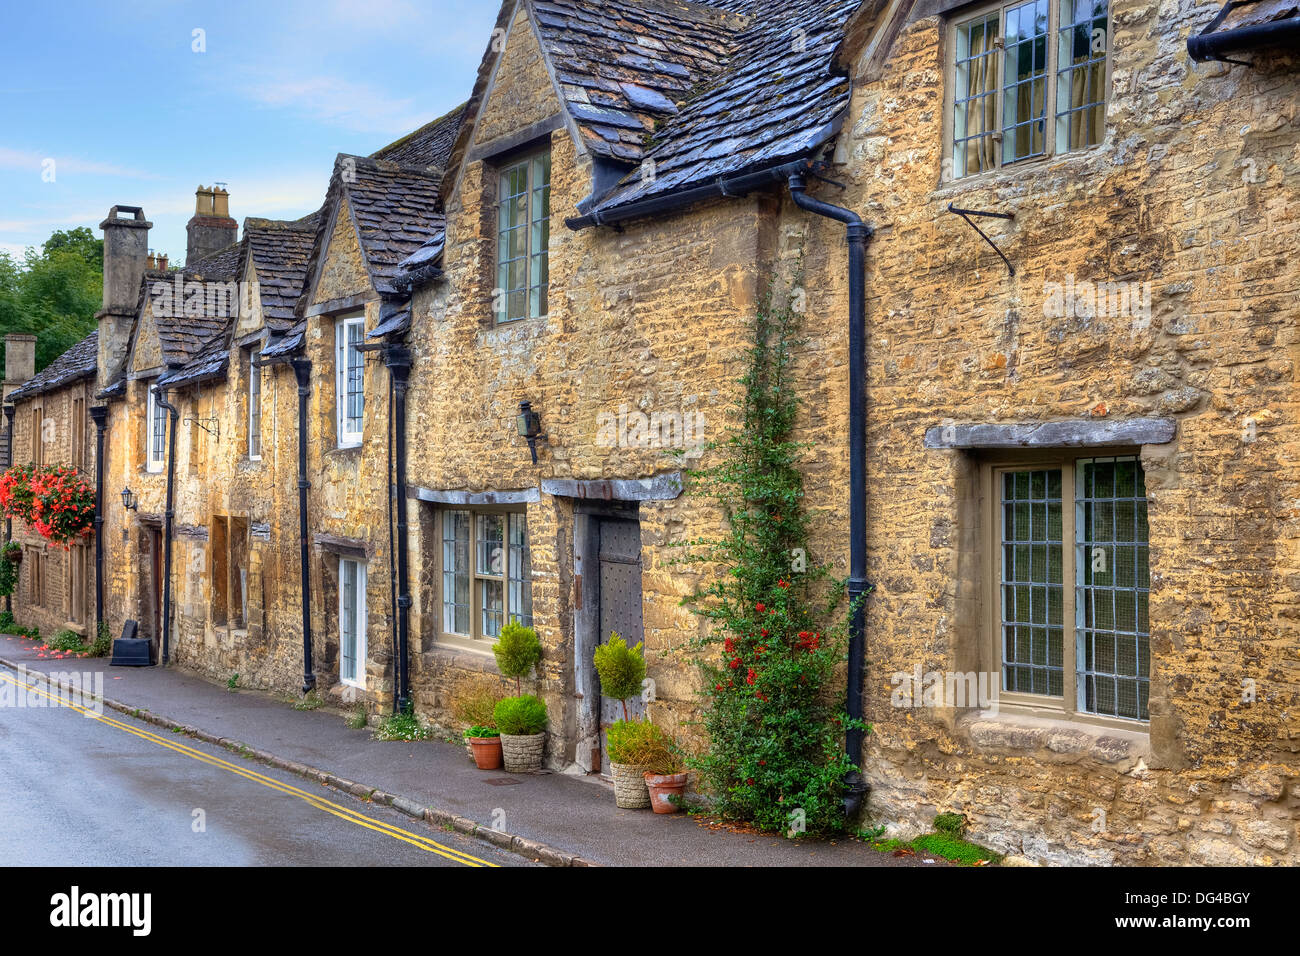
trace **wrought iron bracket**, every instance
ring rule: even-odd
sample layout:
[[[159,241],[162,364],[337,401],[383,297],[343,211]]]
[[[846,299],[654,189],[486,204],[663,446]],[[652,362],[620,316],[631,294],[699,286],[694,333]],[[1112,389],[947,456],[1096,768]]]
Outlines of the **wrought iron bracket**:
[[[202,419],[189,417],[184,420],[184,424],[197,426],[214,437],[219,443],[220,439],[220,421],[218,417],[213,417]]]
[[[972,216],[1001,219],[1010,221],[1014,220],[1014,214],[958,208],[950,202],[946,211],[960,216],[972,227],[999,256],[1003,261],[1012,277],[1016,276],[1015,270],[1009,259],[984,231],[973,221]]]

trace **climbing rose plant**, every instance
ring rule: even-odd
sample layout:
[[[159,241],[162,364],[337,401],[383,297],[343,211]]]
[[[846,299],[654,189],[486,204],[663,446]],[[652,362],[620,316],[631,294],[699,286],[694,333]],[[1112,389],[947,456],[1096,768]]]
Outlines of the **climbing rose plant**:
[[[37,469],[31,466],[15,466],[0,477],[0,508],[6,516],[23,520],[36,532],[51,542],[66,548],[92,529],[95,507],[95,493],[93,487],[74,469],[65,465]]]
[[[708,448],[721,453],[718,464],[687,473],[692,492],[718,500],[728,520],[722,538],[685,541],[683,563],[698,565],[707,582],[683,602],[712,625],[693,647],[705,680],[701,723],[709,738],[708,750],[694,759],[721,816],[792,836],[834,832],[844,828],[842,781],[855,766],[843,751],[844,732],[850,724],[835,675],[848,643],[844,582],[831,578],[828,566],[812,564],[800,458],[808,447],[793,441],[799,402],[792,379],[792,353],[800,317],[790,306],[774,307],[771,291],[758,312],[739,411],[741,424]]]

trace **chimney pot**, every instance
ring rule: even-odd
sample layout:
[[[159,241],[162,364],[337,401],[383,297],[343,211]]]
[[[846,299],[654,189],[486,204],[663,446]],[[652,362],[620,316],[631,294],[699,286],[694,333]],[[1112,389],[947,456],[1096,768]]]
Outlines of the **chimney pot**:
[[[196,192],[196,211],[194,215],[204,217],[213,215],[213,193],[211,189],[200,184]]]
[[[229,193],[224,189],[218,187],[213,190],[213,216],[220,218],[229,218]]]

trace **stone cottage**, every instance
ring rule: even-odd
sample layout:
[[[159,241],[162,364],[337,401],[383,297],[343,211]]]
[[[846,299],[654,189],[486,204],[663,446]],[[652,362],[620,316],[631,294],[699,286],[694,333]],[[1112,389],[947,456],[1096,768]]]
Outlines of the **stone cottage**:
[[[937,812],[965,813],[973,839],[1037,861],[1139,864],[1296,862],[1300,838],[1296,631],[1295,356],[1297,211],[1296,9],[1268,0],[1237,9],[1131,0],[981,2],[851,0],[505,0],[466,106],[371,157],[339,156],[321,212],[297,224],[248,220],[239,239],[224,207],[200,205],[182,286],[245,282],[251,294],[188,318],[160,316],[149,286],[177,277],[121,264],[143,214],[106,220],[106,310],[98,336],[97,395],[108,400],[103,535],[110,624],[147,618],[177,663],[285,691],[315,686],[382,712],[409,700],[423,717],[445,724],[458,686],[496,672],[490,647],[512,617],[536,626],[545,649],[535,686],[550,708],[549,762],[598,772],[613,702],[601,698],[590,653],[612,630],[646,642],[653,719],[689,736],[697,681],[679,646],[701,623],[679,604],[698,579],[670,562],[673,542],[718,531],[724,516],[683,490],[680,462],[728,427],[753,312],[773,282],[797,298],[806,323],[795,367],[816,551],[867,598],[847,673],[847,701],[874,725],[865,741],[849,736],[869,814],[903,833],[925,827]]]

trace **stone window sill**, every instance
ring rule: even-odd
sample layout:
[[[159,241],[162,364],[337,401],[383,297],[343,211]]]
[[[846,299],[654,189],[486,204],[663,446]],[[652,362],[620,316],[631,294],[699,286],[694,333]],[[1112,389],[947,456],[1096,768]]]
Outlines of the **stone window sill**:
[[[1036,753],[1063,759],[1084,758],[1115,766],[1133,765],[1140,761],[1151,762],[1149,734],[1145,728],[1129,730],[1074,721],[1062,718],[1004,712],[995,714],[979,713],[962,718],[958,723],[958,731],[980,750],[995,752]]]
[[[427,654],[432,661],[454,667],[488,674],[499,675],[499,671],[490,647],[478,648],[471,648],[463,645],[446,643],[433,643]]]

